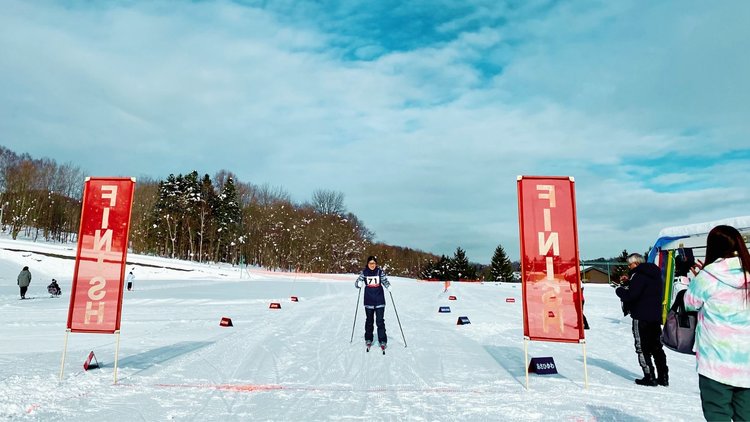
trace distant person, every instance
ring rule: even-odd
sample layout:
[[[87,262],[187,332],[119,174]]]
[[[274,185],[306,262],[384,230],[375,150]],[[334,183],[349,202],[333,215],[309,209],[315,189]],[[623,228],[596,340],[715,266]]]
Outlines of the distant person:
[[[750,420],[750,289],[750,255],[740,232],[732,226],[720,225],[713,228],[707,236],[705,264],[701,270],[688,285],[684,300],[686,310],[698,311],[695,346],[700,395],[704,417],[710,421],[746,421]]]
[[[135,281],[135,277],[132,271],[130,271],[126,278],[127,284],[127,290],[130,291],[132,290],[134,279]]]
[[[571,291],[573,292],[573,299],[575,304],[580,298],[581,304],[580,311],[576,306],[576,311],[578,318],[582,320],[584,329],[586,330],[590,329],[587,319],[583,311],[585,300],[583,293],[584,288],[581,284],[580,289],[580,294],[578,288],[578,282],[569,282]]]
[[[47,286],[48,291],[53,297],[57,297],[61,295],[61,289],[56,280],[53,278],[51,283]]]
[[[32,277],[28,266],[24,266],[22,270],[19,274],[17,278],[17,283],[20,289],[20,293],[21,299],[26,299],[26,293],[31,281]]]
[[[584,327],[585,331],[586,330],[590,329],[590,327],[586,317],[584,313],[583,312],[584,304],[585,306],[584,288],[585,287],[581,286],[581,310]]]
[[[377,330],[379,345],[384,352],[387,345],[387,340],[386,329],[384,321],[384,315],[386,302],[383,287],[389,289],[390,283],[384,271],[378,266],[376,257],[371,256],[367,258],[367,265],[360,274],[355,283],[356,288],[365,288],[364,295],[364,305],[366,314],[365,327],[365,338],[367,350],[371,347],[374,337],[373,333],[374,329],[373,323],[377,322]]]
[[[661,340],[661,324],[663,283],[660,268],[652,263],[646,263],[642,255],[635,253],[628,256],[629,278],[626,286],[617,287],[615,292],[629,310],[632,320],[632,328],[638,360],[643,372],[643,378],[635,380],[635,384],[649,386],[668,386],[669,379],[666,356],[663,350]],[[654,370],[654,363],[656,367],[656,376]]]

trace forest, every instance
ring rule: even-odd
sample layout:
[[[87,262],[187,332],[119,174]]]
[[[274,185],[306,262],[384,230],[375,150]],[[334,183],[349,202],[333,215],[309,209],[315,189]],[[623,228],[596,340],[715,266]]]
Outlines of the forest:
[[[281,188],[241,181],[230,171],[222,170],[212,176],[192,171],[181,174],[170,174],[163,180],[137,179],[131,218],[130,252],[202,262],[224,262],[236,265],[255,265],[274,270],[333,273],[359,271],[367,255],[376,255],[389,274],[418,277],[423,269],[440,260],[439,256],[419,250],[374,241],[375,234],[354,214],[346,210],[343,193],[322,189],[313,192],[309,201],[297,203]],[[50,158],[37,159],[25,154],[18,154],[0,145],[0,224],[14,239],[21,235],[28,238],[53,242],[75,242],[78,230],[85,171],[73,164],[59,164]]]

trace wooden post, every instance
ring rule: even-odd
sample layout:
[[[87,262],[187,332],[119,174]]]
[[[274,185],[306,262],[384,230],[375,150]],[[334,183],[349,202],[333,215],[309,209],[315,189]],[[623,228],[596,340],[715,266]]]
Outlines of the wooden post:
[[[118,364],[119,350],[120,336],[120,332],[118,329],[115,333],[115,334],[117,338],[116,343],[115,357],[114,364],[114,382],[112,383],[116,384],[117,382],[117,374]]]
[[[585,389],[588,389],[588,383],[587,362],[586,347],[586,343],[585,339],[582,339],[581,341],[583,352],[583,359],[584,373],[585,385]]]
[[[64,342],[64,348],[61,361],[61,367],[59,376],[61,381],[63,380],[64,368],[65,361],[67,348],[68,336],[71,331],[70,329],[66,329],[65,337]]]
[[[528,337],[524,337],[524,363],[526,382],[526,390],[530,389],[529,388],[529,381],[528,360],[528,345],[529,339]]]

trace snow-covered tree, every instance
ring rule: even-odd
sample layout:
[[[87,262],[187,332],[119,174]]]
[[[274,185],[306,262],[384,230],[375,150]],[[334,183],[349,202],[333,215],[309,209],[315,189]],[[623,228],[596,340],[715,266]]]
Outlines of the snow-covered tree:
[[[513,270],[511,262],[501,245],[497,245],[491,261],[491,268],[490,272],[492,280],[497,281],[510,281],[512,278]]]

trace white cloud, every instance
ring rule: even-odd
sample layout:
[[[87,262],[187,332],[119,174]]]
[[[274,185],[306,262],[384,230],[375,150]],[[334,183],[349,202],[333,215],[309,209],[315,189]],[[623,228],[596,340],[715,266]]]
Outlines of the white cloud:
[[[280,2],[273,11],[216,1],[191,4],[139,3],[95,8],[7,2],[0,28],[0,137],[0,143],[14,150],[76,163],[92,173],[163,177],[170,173],[232,171],[245,181],[283,186],[300,202],[319,187],[345,192],[347,205],[385,242],[448,254],[463,246],[472,260],[488,263],[497,243],[517,257],[516,175],[523,174],[573,175],[576,179],[582,257],[616,256],[622,249],[645,250],[661,227],[746,214],[750,130],[747,126],[750,60],[744,52],[750,32],[739,20],[750,7],[740,2],[707,8],[700,3],[643,5],[623,3],[549,7],[532,4],[518,10],[494,4],[448,4],[444,10],[467,10],[436,24],[435,32],[443,38],[411,48],[395,49],[355,25],[380,21],[385,31],[389,16],[367,16],[368,10],[346,6],[327,17],[319,4],[300,4],[313,18],[307,21]],[[717,163],[731,150],[740,151],[741,160]],[[420,12],[415,8],[398,10],[404,14]],[[669,157],[690,159],[682,164]]]

